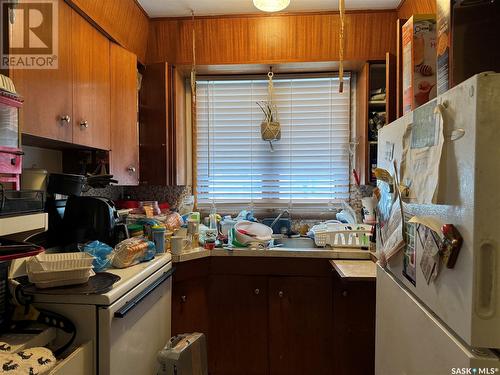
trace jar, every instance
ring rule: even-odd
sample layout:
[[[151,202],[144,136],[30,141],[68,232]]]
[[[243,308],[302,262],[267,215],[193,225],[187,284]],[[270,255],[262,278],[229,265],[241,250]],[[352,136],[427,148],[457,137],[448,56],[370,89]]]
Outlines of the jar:
[[[171,251],[171,240],[173,236],[173,232],[169,231],[168,230],[165,234],[165,251]]]

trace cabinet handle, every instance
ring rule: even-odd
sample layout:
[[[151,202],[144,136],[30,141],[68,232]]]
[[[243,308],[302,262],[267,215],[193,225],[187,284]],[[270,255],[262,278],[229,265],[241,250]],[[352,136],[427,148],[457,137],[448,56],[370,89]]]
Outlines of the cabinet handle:
[[[129,173],[134,173],[136,172],[136,168],[135,167],[131,165],[131,166],[128,167],[127,170]]]
[[[85,128],[85,129],[89,127],[88,121],[85,120],[80,122],[80,126],[81,128]]]
[[[71,121],[71,117],[68,115],[64,115],[60,116],[60,121],[62,125],[69,125]]]
[[[343,297],[347,297],[348,296],[348,292],[349,291],[346,290],[342,291],[342,295]]]
[[[279,297],[282,298],[283,298],[284,294],[283,291],[279,291],[278,294]]]
[[[181,298],[181,302],[185,303],[187,300],[187,296],[186,295],[182,295]]]
[[[260,292],[260,289],[256,288],[254,291],[254,292],[257,296]]]

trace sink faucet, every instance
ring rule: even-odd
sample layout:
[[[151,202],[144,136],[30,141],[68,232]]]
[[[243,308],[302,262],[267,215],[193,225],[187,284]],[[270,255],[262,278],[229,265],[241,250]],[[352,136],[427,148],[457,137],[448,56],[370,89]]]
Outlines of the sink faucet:
[[[277,216],[271,224],[270,227],[273,228],[276,223],[286,214],[287,214],[290,219],[290,212],[286,209],[285,209]]]

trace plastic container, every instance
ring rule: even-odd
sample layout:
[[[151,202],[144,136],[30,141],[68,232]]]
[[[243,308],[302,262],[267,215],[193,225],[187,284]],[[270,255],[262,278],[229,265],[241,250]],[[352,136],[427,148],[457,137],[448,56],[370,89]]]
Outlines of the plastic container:
[[[144,215],[145,213],[147,217],[150,217],[161,214],[161,211],[157,201],[140,201],[139,203],[139,207],[143,209]],[[148,215],[149,212],[152,215]]]
[[[152,229],[152,234],[153,242],[155,243],[156,253],[159,254],[165,253],[166,248],[165,244],[165,240],[166,228],[163,226],[154,226],[150,229]]]
[[[321,224],[314,226],[311,230],[314,234],[314,239],[316,246],[323,247],[327,245],[344,248],[368,248],[372,231],[372,226],[370,225],[357,224],[351,225],[331,223],[327,223],[325,224]]]
[[[71,253],[57,253],[51,254],[43,253],[29,259],[27,263],[31,270],[36,272],[45,271],[61,271],[82,268],[91,268],[94,259],[90,254],[82,252],[73,252]]]
[[[130,237],[140,237],[144,236],[144,228],[142,225],[136,224],[131,224],[127,226],[127,227]]]
[[[48,174],[47,170],[38,168],[27,168],[23,169],[21,177],[21,183],[22,189],[27,190],[39,190],[46,191],[47,178]]]
[[[43,280],[38,279],[37,276],[31,276],[28,274],[29,281],[35,284],[36,287],[41,289],[65,286],[84,284],[88,282],[89,278],[95,275],[95,272],[91,269],[89,270],[81,271],[77,273],[76,272],[70,273],[69,271],[65,271],[59,272],[55,274],[53,279]]]
[[[271,228],[265,225],[259,223],[247,221],[240,221],[234,225],[236,240],[241,244],[245,245],[251,243],[259,242],[261,243],[265,243],[271,240],[273,232]]]
[[[92,269],[93,257],[87,253],[82,252],[80,253],[40,254],[29,259],[26,263],[27,272],[29,281],[33,283],[39,288],[46,288],[87,283],[90,276],[95,275]]]

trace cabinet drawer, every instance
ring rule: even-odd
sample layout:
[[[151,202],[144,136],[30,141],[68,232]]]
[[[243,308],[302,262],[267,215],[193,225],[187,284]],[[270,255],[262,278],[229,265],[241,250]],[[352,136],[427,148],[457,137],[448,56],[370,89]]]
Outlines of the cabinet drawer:
[[[48,375],[89,375],[93,374],[93,349],[92,342],[90,341],[75,349],[68,357],[58,363],[56,367]]]
[[[22,159],[21,155],[13,152],[4,151],[0,150],[0,165],[2,173],[13,174],[20,174],[22,169]]]

